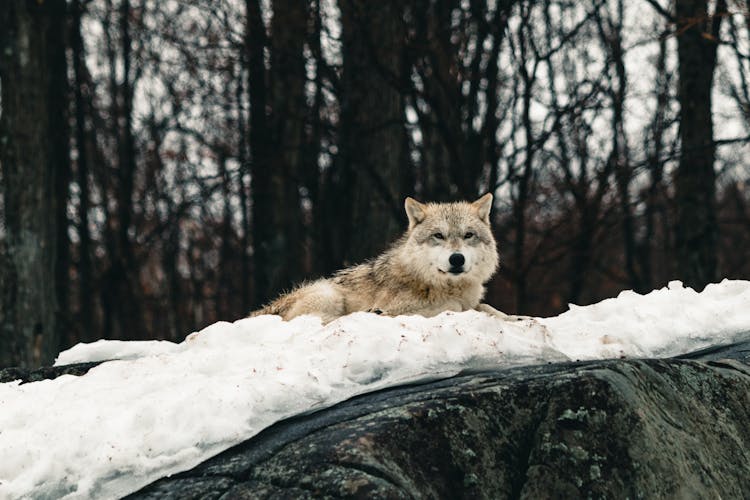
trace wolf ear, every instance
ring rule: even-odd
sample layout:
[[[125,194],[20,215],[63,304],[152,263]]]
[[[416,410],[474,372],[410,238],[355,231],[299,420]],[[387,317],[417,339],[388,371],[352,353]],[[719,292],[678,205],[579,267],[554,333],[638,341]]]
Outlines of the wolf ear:
[[[478,217],[483,221],[488,224],[490,224],[490,212],[492,207],[493,197],[492,193],[487,193],[472,203],[472,207],[476,210]]]
[[[409,223],[409,230],[424,220],[426,216],[426,205],[423,204],[410,197],[406,197],[404,204],[405,210],[408,217]]]

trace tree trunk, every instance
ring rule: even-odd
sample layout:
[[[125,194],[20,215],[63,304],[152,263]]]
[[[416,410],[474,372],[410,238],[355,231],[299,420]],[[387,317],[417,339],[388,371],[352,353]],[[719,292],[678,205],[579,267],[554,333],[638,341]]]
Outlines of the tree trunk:
[[[80,0],[74,0],[73,7],[71,38],[71,45],[73,54],[75,109],[75,141],[77,154],[76,165],[79,194],[79,222],[78,226],[79,246],[78,274],[79,280],[80,324],[81,331],[79,337],[80,341],[89,341],[94,340],[91,251],[91,236],[89,228],[89,213],[90,203],[88,151],[89,140],[86,128],[86,107],[82,89],[83,89],[86,71],[83,37],[81,31],[81,19],[83,15],[83,9]]]
[[[259,0],[247,0],[246,43],[250,105],[250,120],[249,141],[251,161],[252,231],[253,236],[254,290],[254,306],[260,305],[270,298],[270,274],[267,267],[272,256],[271,246],[275,232],[273,224],[273,195],[271,191],[271,170],[268,164],[270,147],[266,113],[266,72],[264,58],[264,49],[266,45],[266,34]]]
[[[475,197],[476,192],[466,192],[465,188],[473,183],[464,167],[468,159],[464,157],[466,142],[462,121],[464,100],[461,89],[463,75],[457,70],[462,64],[457,53],[457,49],[451,41],[456,30],[451,28],[451,16],[461,3],[456,0],[435,3],[428,0],[418,0],[414,3],[417,36],[413,50],[424,60],[418,60],[423,87],[420,98],[426,100],[429,105],[429,113],[420,112],[420,107],[416,106],[423,138],[422,145],[422,176],[423,190],[431,201],[449,201],[457,197],[468,199]]]
[[[231,178],[227,163],[228,159],[226,151],[218,151],[218,162],[220,170],[223,205],[219,250],[219,260],[218,271],[220,283],[215,292],[215,308],[218,318],[226,320],[232,317],[234,298],[238,292],[233,285],[236,270],[233,266],[234,260],[233,243],[232,212],[231,202],[232,192]]]
[[[520,78],[523,82],[522,108],[521,119],[525,138],[524,145],[524,163],[516,184],[517,195],[512,207],[515,230],[513,272],[515,291],[515,310],[517,314],[525,314],[527,305],[527,273],[526,250],[527,226],[526,213],[531,195],[534,170],[534,158],[536,150],[534,133],[531,114],[532,95],[536,79],[536,64],[530,72],[526,66],[528,46],[523,31],[527,29],[528,16],[522,12],[521,32],[519,38],[519,45],[521,57],[521,63],[519,67]]]
[[[679,272],[685,284],[699,290],[716,279],[717,267],[716,251],[718,235],[717,226],[713,136],[711,95],[721,15],[709,19],[706,0],[675,0],[675,10],[678,26],[677,34],[679,69],[680,133],[681,149],[679,165],[675,176],[677,217],[675,241]],[[715,11],[720,14],[727,10],[724,0],[719,0]]]
[[[302,247],[302,233],[299,192],[302,137],[306,104],[304,99],[305,73],[303,50],[307,29],[307,3],[301,0],[280,0],[273,3],[274,13],[270,44],[272,65],[270,71],[265,68],[264,49],[268,44],[260,4],[257,0],[247,0],[247,33],[246,40],[251,110],[250,136],[253,212],[253,236],[255,291],[255,305],[264,303],[300,278]]]
[[[239,191],[242,233],[240,241],[241,249],[241,282],[240,291],[241,295],[240,304],[241,310],[247,313],[251,308],[251,290],[250,285],[252,277],[251,273],[250,236],[251,231],[250,218],[250,212],[248,202],[248,191],[245,178],[250,172],[247,154],[246,116],[243,112],[244,84],[245,73],[242,67],[236,76],[235,94],[237,109],[237,129],[239,133],[239,146],[238,159],[239,163],[238,190]]]
[[[307,0],[274,0],[273,5],[274,10],[271,31],[271,55],[272,63],[270,75],[272,144],[274,149],[270,164],[273,173],[274,213],[276,224],[276,246],[273,250],[275,262],[269,292],[273,295],[289,287],[302,278],[303,243],[299,188],[301,184],[304,128],[307,111],[305,95],[306,73],[303,49],[307,38]],[[278,240],[279,232],[281,228],[282,239]]]
[[[135,80],[132,69],[131,5],[129,0],[122,0],[119,17],[123,67],[123,79],[120,86],[121,108],[120,118],[122,123],[118,138],[119,160],[118,211],[119,221],[117,243],[117,254],[114,272],[119,298],[118,306],[121,331],[130,338],[143,338],[144,332],[141,305],[139,275],[130,234],[136,228],[132,225],[134,180],[136,173],[135,142],[133,131],[133,89]]]
[[[66,31],[67,13],[65,3],[52,6],[50,32],[48,45],[50,53],[49,79],[50,131],[48,139],[52,153],[52,158],[55,163],[55,201],[57,259],[56,270],[57,274],[55,287],[58,303],[56,328],[58,332],[56,350],[59,352],[73,345],[76,339],[72,337],[69,294],[70,240],[68,234],[69,220],[67,210],[71,177],[69,109],[69,89],[66,54]]]
[[[343,65],[341,111],[341,169],[344,174],[340,192],[344,211],[338,215],[347,214],[349,225],[344,236],[343,258],[346,263],[358,262],[379,252],[404,228],[403,201],[405,194],[410,192],[406,134],[404,124],[404,98],[402,94],[405,72],[403,4],[395,0],[374,3],[363,0],[346,0],[341,3],[342,19]]]
[[[59,199],[61,180],[67,169],[67,141],[65,122],[66,98],[63,26],[66,6],[64,0],[44,2],[13,0],[6,3],[0,11],[0,80],[2,84],[2,114],[0,118],[0,161],[3,177],[5,232],[3,265],[0,274],[2,293],[0,309],[0,365],[36,366],[50,363],[58,352],[60,335],[59,328],[58,281],[61,275],[58,267],[60,211],[64,209],[66,200]]]
[[[323,54],[321,39],[323,28],[320,0],[314,0],[310,7],[311,30],[308,34],[308,44],[316,69],[313,82],[314,86],[314,92],[311,106],[308,112],[308,125],[306,130],[301,179],[308,192],[308,198],[310,202],[310,212],[309,217],[312,222],[308,230],[310,264],[307,270],[312,276],[324,274],[332,270],[334,266],[331,260],[332,255],[327,250],[327,245],[324,239],[326,222],[323,209],[325,188],[329,177],[321,172],[319,161],[320,153],[324,138],[324,124],[321,112],[324,106],[323,91],[324,81],[323,77],[324,67],[326,63]]]

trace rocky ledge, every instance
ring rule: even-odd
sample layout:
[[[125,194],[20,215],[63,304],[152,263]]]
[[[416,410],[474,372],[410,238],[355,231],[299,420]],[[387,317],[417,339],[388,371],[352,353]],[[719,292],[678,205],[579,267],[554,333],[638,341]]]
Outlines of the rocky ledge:
[[[549,365],[463,375],[435,383],[397,388],[361,396],[326,410],[281,422],[189,471],[156,482],[128,497],[133,499],[196,498],[459,498],[743,498],[750,490],[750,342],[712,348],[678,358],[658,360],[617,360]]]
[[[15,367],[5,368],[0,368],[0,383],[5,383],[15,381],[20,381],[23,383],[35,382],[48,379],[54,379],[62,375],[74,375],[79,376],[85,374],[90,369],[101,363],[99,362],[90,362],[51,367],[44,367],[33,370]]]

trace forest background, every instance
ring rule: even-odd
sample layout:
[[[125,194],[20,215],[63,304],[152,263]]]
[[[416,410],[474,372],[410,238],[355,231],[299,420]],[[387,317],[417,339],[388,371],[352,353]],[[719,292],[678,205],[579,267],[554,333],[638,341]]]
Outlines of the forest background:
[[[188,334],[218,320],[234,320],[291,286],[378,254],[405,228],[404,196],[430,201],[473,199],[488,191],[496,193],[493,223],[503,266],[488,287],[488,302],[510,314],[555,315],[573,304],[588,304],[630,289],[644,293],[678,278],[698,290],[724,277],[750,279],[750,167],[746,158],[750,136],[750,19],[747,0],[381,0],[7,0],[0,12],[0,177],[0,366],[49,364],[61,349],[102,338],[181,340]]]

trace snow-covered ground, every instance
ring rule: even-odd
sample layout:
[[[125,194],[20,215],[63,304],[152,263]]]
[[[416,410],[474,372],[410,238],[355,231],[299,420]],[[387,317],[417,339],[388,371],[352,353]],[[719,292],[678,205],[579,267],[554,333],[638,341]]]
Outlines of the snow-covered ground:
[[[130,493],[158,478],[187,469],[217,453],[252,436],[280,419],[324,408],[359,394],[401,384],[449,377],[459,372],[576,359],[670,356],[715,344],[750,339],[750,281],[724,281],[697,293],[677,282],[643,296],[629,291],[592,306],[576,307],[557,317],[509,323],[479,312],[445,313],[431,319],[415,316],[390,318],[364,313],[350,315],[324,326],[314,317],[301,317],[289,322],[269,316],[212,325],[177,344],[166,342],[127,342],[101,341],[86,345],[80,344],[60,354],[57,364],[116,358],[91,369],[85,376],[62,376],[57,379],[25,384],[14,382],[0,385],[0,498],[111,498]]]

